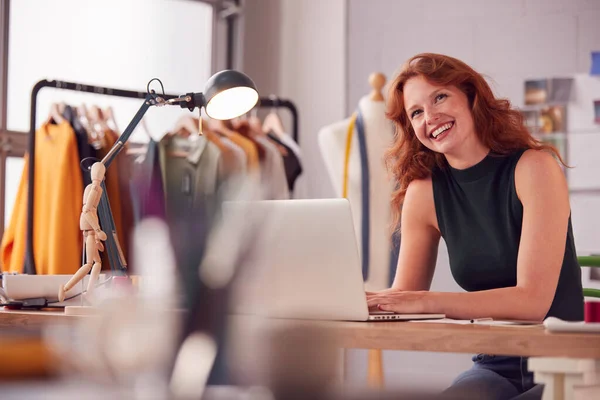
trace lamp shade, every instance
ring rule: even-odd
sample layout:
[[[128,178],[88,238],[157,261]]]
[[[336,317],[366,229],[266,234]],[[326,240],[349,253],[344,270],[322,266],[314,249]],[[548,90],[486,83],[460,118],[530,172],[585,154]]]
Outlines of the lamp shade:
[[[204,92],[206,114],[213,119],[225,120],[235,118],[244,114],[251,110],[256,104],[259,98],[258,92],[254,83],[248,76],[238,71],[232,70],[224,70],[215,74],[207,81]]]

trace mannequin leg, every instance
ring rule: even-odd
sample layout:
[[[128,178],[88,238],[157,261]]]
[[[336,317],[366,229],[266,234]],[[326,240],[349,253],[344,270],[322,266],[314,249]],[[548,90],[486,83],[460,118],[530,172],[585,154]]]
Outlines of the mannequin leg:
[[[82,266],[66,284],[61,286],[59,289],[58,299],[62,302],[65,298],[65,293],[69,291],[72,287],[80,281],[88,274],[92,267],[92,263],[87,263]]]
[[[101,269],[102,264],[100,255],[99,250],[103,249],[101,242],[97,240],[95,233],[90,233],[88,237],[87,247],[88,251],[86,253],[87,258],[88,262],[93,262],[92,272],[87,286],[87,292],[86,297],[91,297],[98,279]]]
[[[101,263],[99,262],[94,262],[92,269],[91,275],[88,283],[86,297],[91,297],[95,288],[95,286],[101,270]]]

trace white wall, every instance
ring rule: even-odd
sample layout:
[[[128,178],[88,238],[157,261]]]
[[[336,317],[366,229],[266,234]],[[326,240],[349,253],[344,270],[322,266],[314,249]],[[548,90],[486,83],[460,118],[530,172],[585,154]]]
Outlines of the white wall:
[[[600,2],[593,0],[428,0],[417,2],[402,0],[349,0],[349,106],[352,107],[367,89],[366,77],[372,70],[380,70],[391,77],[409,57],[420,52],[437,52],[447,54],[461,59],[492,79],[497,94],[509,98],[517,106],[523,105],[523,80],[530,78],[567,75],[590,72],[590,50],[600,50]]]
[[[318,149],[317,132],[323,125],[345,118],[346,66],[346,0],[330,0],[318,2],[291,0],[247,0],[245,4],[244,69],[256,82],[262,95],[274,94],[292,100],[298,108],[300,131],[299,141],[303,152],[303,174],[298,181],[298,188],[295,192],[295,197],[333,197],[333,191]]]
[[[180,94],[192,91],[202,91],[211,73],[212,21],[212,7],[206,4],[187,0],[107,0],[100,2],[84,2],[76,0],[20,0],[11,2],[10,12],[7,129],[18,131],[29,131],[30,99],[33,84],[42,79],[56,79],[126,89],[145,91],[147,82],[156,76],[161,79],[167,93]],[[37,127],[47,118],[50,104],[59,100],[75,106],[82,103],[113,107],[119,128],[123,130],[141,105],[141,100],[109,97],[44,88],[38,95]],[[152,135],[159,138],[172,126],[181,114],[188,111],[174,108],[149,109],[145,118]],[[9,158],[7,165],[6,204],[6,224],[10,218],[23,165],[22,158]],[[144,132],[138,128],[132,136],[131,141],[147,141]],[[183,26],[186,30],[185,37],[181,32]]]

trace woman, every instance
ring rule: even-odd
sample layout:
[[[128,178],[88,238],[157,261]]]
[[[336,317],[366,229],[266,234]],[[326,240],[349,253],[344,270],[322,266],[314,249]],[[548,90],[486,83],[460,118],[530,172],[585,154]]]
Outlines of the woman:
[[[583,296],[571,225],[568,187],[560,163],[565,164],[554,147],[539,143],[529,134],[518,111],[511,109],[508,100],[496,99],[483,77],[463,62],[448,56],[426,53],[411,58],[390,86],[387,115],[396,125],[395,142],[386,159],[397,185],[392,200],[395,224],[401,227],[402,240],[396,276],[391,289],[366,294],[370,308],[403,313],[443,313],[455,319],[491,318],[541,321],[548,316],[569,320],[583,320]],[[480,355],[473,357],[474,367],[457,378],[450,392],[461,389],[476,390],[485,399],[507,399],[518,395],[533,387],[532,375],[526,371],[526,359],[522,357]],[[441,236],[447,245],[452,274],[465,293],[429,292]]]

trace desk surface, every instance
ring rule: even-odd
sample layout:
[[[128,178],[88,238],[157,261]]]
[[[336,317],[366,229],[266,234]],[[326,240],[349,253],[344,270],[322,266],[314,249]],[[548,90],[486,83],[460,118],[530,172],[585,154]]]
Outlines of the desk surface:
[[[407,322],[357,322],[270,320],[266,322],[248,317],[236,316],[231,319],[235,329],[307,327],[315,328],[334,339],[340,347],[349,348],[464,353],[474,354],[479,353],[502,355],[556,357],[587,358],[600,359],[600,334],[566,333],[549,333],[541,326],[516,327],[504,326],[491,326],[474,324],[464,325],[441,323]]]
[[[57,309],[57,311],[35,311],[7,310],[1,307],[0,307],[0,328],[18,327],[23,328],[36,328],[48,324],[67,323],[76,321],[78,317],[69,316],[65,315],[62,309]]]
[[[352,348],[465,353],[479,353],[527,356],[588,358],[600,359],[600,335],[580,333],[548,333],[542,326],[528,327],[490,326],[473,324],[466,325],[414,322],[359,322],[313,321],[273,319],[268,320],[246,316],[232,316],[231,321],[233,329],[239,332],[250,329],[309,328],[335,339],[336,344],[344,348]],[[0,309],[0,328],[13,327],[35,327],[52,323],[68,323],[84,317],[78,316],[68,316],[58,311],[9,311]]]

